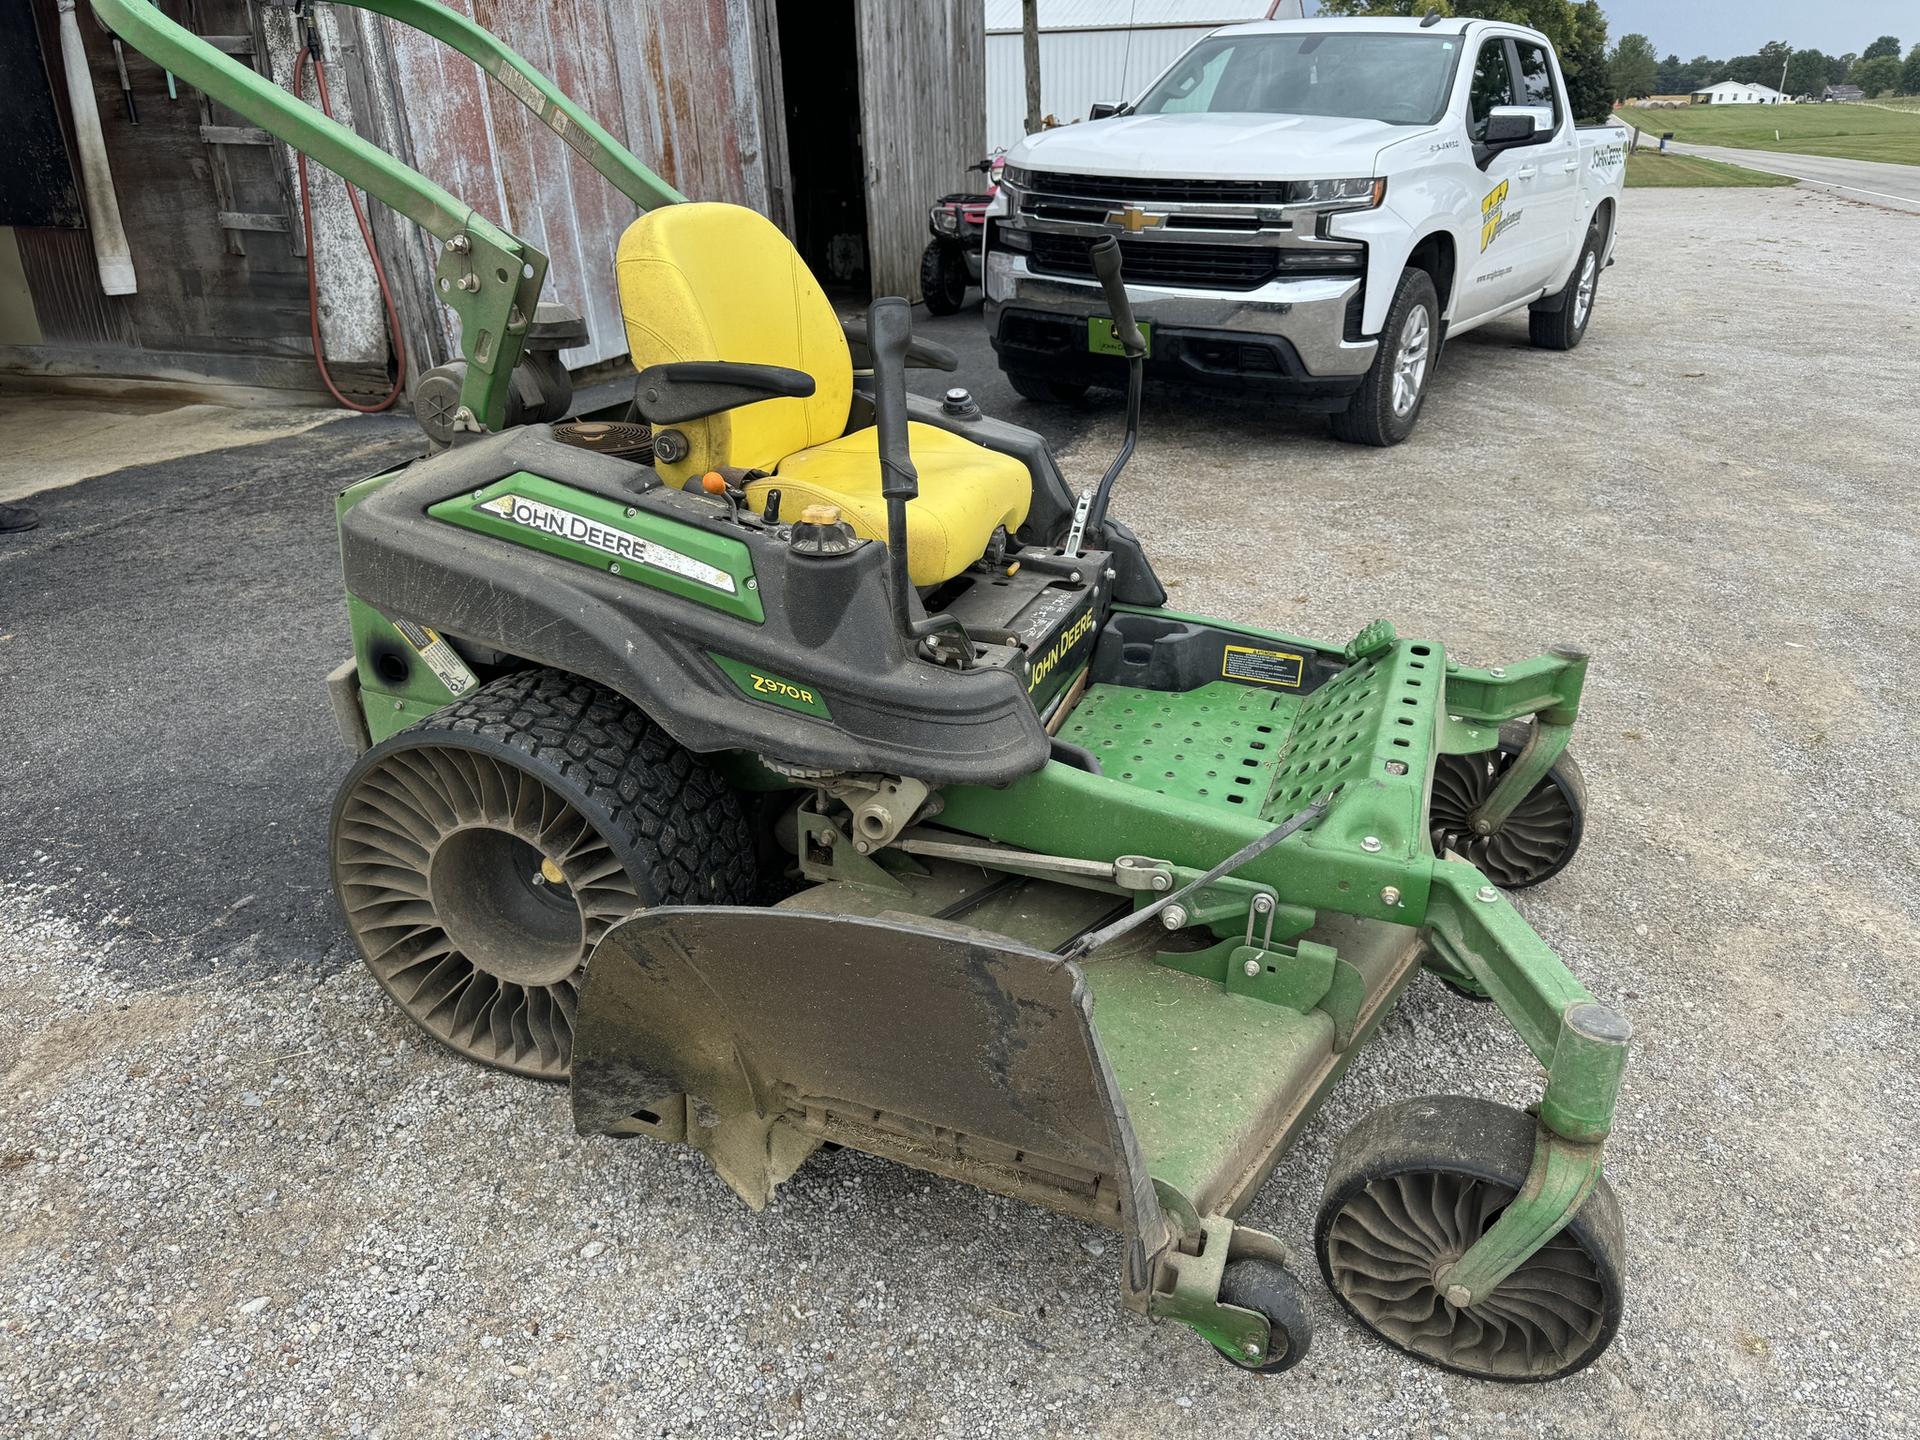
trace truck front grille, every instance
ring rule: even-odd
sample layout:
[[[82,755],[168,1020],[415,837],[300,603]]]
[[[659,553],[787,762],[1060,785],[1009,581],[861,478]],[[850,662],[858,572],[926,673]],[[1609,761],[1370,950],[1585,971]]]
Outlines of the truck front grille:
[[[1274,278],[1279,268],[1277,251],[1270,247],[1120,240],[1123,274],[1129,283],[1229,290],[1252,290]],[[1029,266],[1035,274],[1094,279],[1089,237],[1033,232]]]
[[[1284,181],[1198,180],[1096,176],[1045,172],[1030,172],[1029,187],[1035,193],[1122,201],[1175,204],[1179,203],[1277,205],[1286,203]]]

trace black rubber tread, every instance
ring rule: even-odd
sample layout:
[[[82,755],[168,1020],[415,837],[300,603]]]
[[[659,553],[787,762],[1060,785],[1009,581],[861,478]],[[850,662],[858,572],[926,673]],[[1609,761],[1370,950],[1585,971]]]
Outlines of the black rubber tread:
[[[1010,387],[1024,399],[1043,404],[1077,404],[1084,400],[1091,387],[1071,382],[1056,381],[1024,371],[1006,370],[1004,374]]]
[[[1301,1284],[1286,1270],[1272,1261],[1258,1258],[1230,1261],[1223,1271],[1218,1293],[1220,1301],[1264,1315],[1272,1328],[1269,1360],[1255,1365],[1220,1351],[1236,1367],[1258,1374],[1278,1374],[1294,1367],[1307,1355],[1311,1343],[1312,1329]]]
[[[548,669],[531,669],[500,678],[424,719],[403,734],[443,733],[504,746],[532,760],[581,809],[624,862],[645,905],[752,904],[758,884],[754,842],[740,797],[707,762],[680,746],[626,698],[586,680]]]
[[[573,808],[619,863],[639,904],[752,904],[760,897],[758,850],[741,796],[706,761],[684,749],[624,697],[579,677],[548,669],[531,669],[501,677],[366,751],[341,786],[333,814],[334,889],[346,914],[341,826],[362,779],[396,753],[455,750],[475,753],[529,774]],[[445,1036],[433,1035],[466,1058],[533,1078],[565,1079],[571,1040],[570,1008],[562,1003],[569,1016],[560,1057],[517,1063],[465,1049]],[[431,1035],[435,1032],[388,986],[405,1013]],[[362,943],[362,954],[378,980],[381,973]]]
[[[957,313],[962,307],[969,284],[964,256],[956,245],[934,240],[929,243],[923,254],[920,269],[920,284],[923,302],[932,315],[945,316]]]
[[[1595,294],[1584,319],[1576,324],[1575,292],[1589,252],[1597,256],[1602,243],[1601,228],[1597,225],[1590,227],[1567,284],[1559,297],[1560,302],[1554,310],[1529,310],[1529,330],[1531,343],[1537,348],[1565,352],[1577,348],[1583,339],[1598,303],[1600,275],[1596,271]]]
[[[1576,857],[1584,836],[1587,795],[1583,772],[1570,750],[1564,751],[1522,804],[1522,808],[1545,806],[1544,790],[1557,789],[1570,828],[1562,846],[1551,858],[1524,870],[1487,865],[1474,851],[1475,841],[1468,839],[1455,849],[1487,870],[1487,878],[1504,890],[1528,889],[1558,875]],[[1484,764],[1487,753],[1437,757],[1436,765],[1460,771],[1455,783],[1469,789],[1490,788],[1524,747],[1530,731],[1530,721],[1512,721],[1503,727],[1495,750],[1494,773],[1489,777],[1464,773]],[[1442,834],[1433,834],[1436,854],[1441,853]],[[1447,827],[1447,833],[1465,834],[1457,825]]]
[[[1443,350],[1440,302],[1431,277],[1423,270],[1412,268],[1403,271],[1381,332],[1378,353],[1346,409],[1329,415],[1329,425],[1334,436],[1344,442],[1382,447],[1397,445],[1410,436],[1420,416]],[[1428,369],[1420,395],[1407,417],[1394,415],[1392,403],[1392,370],[1395,358],[1394,345],[1409,312],[1418,304],[1427,305],[1431,322]]]
[[[1520,1278],[1536,1263],[1565,1266],[1583,1255],[1601,1296],[1597,1331],[1574,1353],[1527,1374],[1502,1373],[1450,1363],[1443,1356],[1404,1345],[1379,1330],[1336,1282],[1329,1238],[1336,1219],[1371,1182],[1397,1176],[1417,1177],[1439,1173],[1485,1182],[1517,1194],[1531,1169],[1538,1123],[1530,1114],[1478,1097],[1430,1096],[1393,1103],[1375,1110],[1342,1137],[1330,1163],[1315,1229],[1315,1244],[1323,1279],[1343,1308],[1385,1344],[1453,1373],[1510,1383],[1539,1383],[1571,1375],[1591,1364],[1611,1344],[1621,1321],[1624,1303],[1624,1227],[1617,1197],[1603,1176],[1571,1222],[1513,1278]],[[1436,1311],[1447,1303],[1434,1296]],[[1489,1301],[1502,1295],[1497,1286]]]

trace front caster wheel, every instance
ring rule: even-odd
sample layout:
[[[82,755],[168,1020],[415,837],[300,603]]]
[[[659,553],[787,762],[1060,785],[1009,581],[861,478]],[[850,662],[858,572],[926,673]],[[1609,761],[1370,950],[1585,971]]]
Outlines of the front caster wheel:
[[[1223,1272],[1218,1294],[1222,1302],[1262,1314],[1270,1324],[1270,1339],[1267,1358],[1256,1363],[1223,1350],[1219,1353],[1239,1368],[1256,1373],[1271,1374],[1291,1369],[1307,1354],[1312,1334],[1300,1285],[1287,1270],[1270,1260],[1251,1258],[1228,1262]]]
[[[1343,1138],[1330,1167],[1315,1237],[1323,1278],[1346,1310],[1387,1344],[1443,1369],[1495,1381],[1540,1383],[1584,1369],[1610,1345],[1622,1316],[1624,1237],[1618,1202],[1603,1178],[1569,1224],[1478,1304],[1458,1308],[1438,1291],[1434,1276],[1466,1252],[1511,1203],[1528,1176],[1536,1142],[1534,1118],[1493,1102],[1465,1097],[1431,1097],[1389,1105],[1371,1114]]]
[[[1477,835],[1471,827],[1471,814],[1493,791],[1526,744],[1527,726],[1523,723],[1506,726],[1495,750],[1475,754],[1439,756],[1435,767],[1429,810],[1430,835],[1436,856],[1452,851],[1469,860],[1498,887],[1510,890],[1534,886],[1558,874],[1575,857],[1583,836],[1587,794],[1582,773],[1570,753],[1563,753],[1495,835]]]
[[[564,1080],[570,1069],[577,998],[589,955],[606,931],[644,905],[751,902],[755,887],[754,844],[739,798],[704,761],[684,750],[621,696],[554,670],[528,670],[494,681],[366,752],[350,773],[335,803],[332,838],[334,888],[354,942],[373,975],[412,1020],[442,1044],[479,1063],[534,1078]]]

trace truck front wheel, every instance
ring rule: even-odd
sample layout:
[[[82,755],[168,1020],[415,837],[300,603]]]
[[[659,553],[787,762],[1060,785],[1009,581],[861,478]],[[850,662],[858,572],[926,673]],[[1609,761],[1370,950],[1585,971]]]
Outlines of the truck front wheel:
[[[1553,309],[1533,309],[1529,314],[1530,339],[1536,348],[1569,352],[1581,343],[1593,312],[1601,267],[1602,233],[1597,225],[1590,229],[1567,285],[1553,300]]]
[[[1346,411],[1329,416],[1333,435],[1346,442],[1384,447],[1396,445],[1409,437],[1417,422],[1440,346],[1439,299],[1431,278],[1423,269],[1404,270],[1382,331],[1378,354]]]

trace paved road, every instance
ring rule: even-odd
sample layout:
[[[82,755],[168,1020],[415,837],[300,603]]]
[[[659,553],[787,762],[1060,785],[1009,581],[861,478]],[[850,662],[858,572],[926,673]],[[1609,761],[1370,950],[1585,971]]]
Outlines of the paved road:
[[[1894,208],[1920,210],[1920,166],[1670,142],[1671,150],[1766,172],[1791,176],[1807,184]]]

